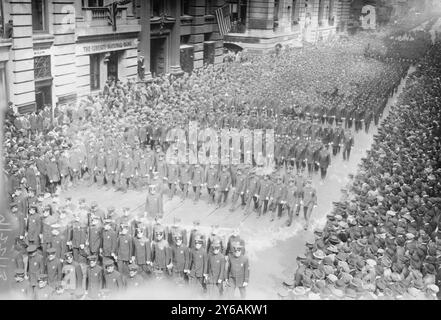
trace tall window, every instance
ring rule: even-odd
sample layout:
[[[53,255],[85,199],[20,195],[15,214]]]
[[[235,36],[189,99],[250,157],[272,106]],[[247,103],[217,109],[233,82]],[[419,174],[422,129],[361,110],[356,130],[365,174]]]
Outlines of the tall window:
[[[51,78],[51,73],[50,56],[38,56],[34,58],[34,76],[35,80]]]
[[[300,19],[300,14],[299,1],[297,0],[293,0],[292,3],[292,20],[293,24],[298,24]]]
[[[151,16],[160,16],[160,15],[162,12],[162,6],[163,0],[151,0]]]
[[[181,15],[190,15],[190,0],[181,0]]]
[[[103,0],[87,0],[88,7],[103,7],[104,3],[103,4]]]
[[[100,89],[100,54],[93,54],[95,55],[90,55],[90,86],[91,90],[96,90]]]
[[[205,15],[213,15],[214,13],[213,9],[213,5],[212,0],[206,0],[205,3]]]
[[[41,32],[46,31],[46,27],[47,23],[46,18],[46,5],[45,0],[32,0],[32,21],[33,31],[36,32]]]
[[[329,14],[328,18],[329,22],[329,25],[334,25],[335,16],[334,11],[335,0],[330,0],[329,5]]]

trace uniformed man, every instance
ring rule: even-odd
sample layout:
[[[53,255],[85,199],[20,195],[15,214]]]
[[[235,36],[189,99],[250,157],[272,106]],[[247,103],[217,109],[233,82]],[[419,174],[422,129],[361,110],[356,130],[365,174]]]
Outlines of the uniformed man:
[[[115,293],[124,289],[125,286],[124,281],[122,276],[119,272],[114,269],[115,265],[114,266],[114,261],[110,259],[106,259],[104,262],[105,270],[106,270],[104,274],[104,288],[109,290],[110,294]]]
[[[102,228],[99,224],[99,217],[95,216],[93,216],[91,220],[91,223],[89,227],[88,234],[88,241],[89,249],[92,255],[98,255],[102,246]]]
[[[47,249],[48,258],[47,256],[46,266],[45,270],[46,270],[48,285],[54,289],[59,285],[62,279],[62,262],[56,256],[57,250],[54,248]]]
[[[104,151],[104,148],[100,148],[98,153],[96,155],[96,167],[95,174],[98,187],[102,187],[104,184],[104,180],[106,172],[106,155]]]
[[[277,181],[273,188],[271,196],[274,206],[272,212],[272,216],[271,221],[274,221],[277,210],[277,217],[280,219],[282,216],[283,210],[285,206],[287,197],[287,188],[285,184],[283,182],[283,177],[279,175],[278,175],[276,179]]]
[[[321,175],[321,179],[324,180],[326,176],[328,167],[329,167],[331,160],[330,152],[323,147],[321,147],[319,154],[319,164]]]
[[[195,247],[190,250],[189,273],[189,280],[190,284],[196,288],[200,288],[204,293],[206,289],[205,283],[208,277],[207,269],[208,263],[207,259],[207,255],[203,247],[203,242],[202,235],[198,234],[195,237]]]
[[[88,257],[89,265],[86,272],[86,292],[87,296],[93,299],[97,299],[100,291],[103,287],[103,270],[97,263],[98,257],[95,255],[91,255]]]
[[[233,254],[229,258],[228,265],[226,273],[226,284],[229,295],[231,299],[234,297],[235,289],[239,288],[241,298],[245,300],[246,294],[246,287],[248,286],[249,276],[249,265],[248,258],[242,254],[242,246],[239,241],[232,244],[232,248]]]
[[[13,292],[19,294],[21,299],[22,298],[24,299],[28,299],[32,298],[32,289],[30,285],[30,283],[25,277],[25,270],[20,268],[15,270],[15,274],[14,278],[15,282],[13,284]]]
[[[286,205],[288,213],[288,217],[287,226],[291,226],[293,219],[294,212],[298,212],[298,207],[300,206],[300,202],[301,196],[295,184],[295,180],[293,176],[292,178],[289,179],[289,183],[287,187],[286,200]]]
[[[85,224],[81,220],[79,214],[74,215],[74,220],[71,225],[68,229],[68,238],[67,245],[72,249],[74,260],[78,262],[79,260],[79,250],[84,249],[87,239],[87,235],[86,228]]]
[[[190,251],[188,247],[183,243],[183,239],[182,234],[179,230],[175,230],[173,236],[174,242],[171,246],[171,254],[172,274],[173,278],[177,281],[185,282],[185,275],[189,273]]]
[[[245,195],[247,184],[246,186],[247,179],[246,175],[243,172],[242,168],[238,167],[236,171],[236,178],[235,176],[236,183],[234,188],[233,189],[234,191],[232,199],[230,211],[234,211],[237,200],[240,198],[241,200],[240,204],[242,208],[246,206],[245,199]]]
[[[118,270],[122,276],[128,276],[129,272],[128,271],[128,266],[132,258],[132,252],[133,248],[132,237],[128,234],[128,230],[129,226],[126,224],[122,224],[122,229],[117,239],[116,254],[117,252],[117,262]]]
[[[47,278],[47,274],[40,274],[38,278],[38,287],[35,291],[35,300],[49,300],[54,290],[51,286],[48,286]]]
[[[239,228],[235,228],[232,233],[232,234],[229,238],[227,243],[227,247],[225,251],[225,255],[227,259],[231,254],[235,253],[234,252],[233,249],[233,245],[235,242],[239,242],[241,245],[241,250],[242,254],[245,254],[246,250],[245,249],[245,242],[240,236],[240,232]]]
[[[102,233],[102,247],[100,248],[100,252],[103,261],[106,259],[114,261],[112,259],[116,258],[117,240],[117,235],[111,224],[113,222],[109,219],[104,220],[104,229]]]
[[[263,180],[260,181],[259,194],[259,208],[258,217],[259,217],[265,214],[271,204],[270,200],[273,188],[273,184],[270,180],[269,174],[265,174]]]
[[[303,194],[305,185],[306,185],[306,181],[304,177],[301,172],[298,172],[297,176],[295,178],[295,185],[297,189],[297,191],[300,197],[303,198]],[[300,204],[297,208],[296,213],[297,217],[299,215],[301,206]]]
[[[169,190],[169,198],[172,199],[176,192],[177,187],[179,183],[179,167],[177,163],[170,163],[168,164],[167,165],[167,179]]]
[[[66,151],[64,151],[60,156],[58,160],[58,167],[61,180],[61,189],[63,190],[67,190],[69,182],[70,182],[69,161],[70,154]]]
[[[150,240],[145,235],[145,230],[142,226],[137,229],[136,235],[133,240],[133,254],[132,261],[134,261],[138,267],[138,271],[144,278],[148,278],[151,274],[152,260],[151,255],[152,247],[151,249],[152,244]]]
[[[260,180],[256,174],[254,169],[252,169],[249,173],[247,178],[246,187],[246,191],[245,195],[246,201],[246,214],[249,214],[251,210],[255,210],[258,206],[259,196],[260,184]]]
[[[162,217],[164,213],[163,210],[163,200],[162,193],[158,192],[157,191],[157,187],[155,184],[151,184],[150,186],[149,184],[149,192],[146,198],[145,213],[145,217],[148,217],[152,219],[157,216]]]
[[[81,267],[78,262],[74,261],[72,252],[66,252],[64,262],[62,269],[62,284],[66,291],[72,295],[76,294],[79,290],[80,292],[82,288],[83,275]]]
[[[27,247],[28,257],[27,276],[28,276],[31,289],[31,294],[33,294],[34,290],[38,283],[38,278],[40,274],[44,273],[44,262],[42,257],[37,251],[37,246],[32,244]]]
[[[126,281],[127,287],[127,289],[132,288],[138,288],[143,285],[144,281],[145,281],[143,277],[142,276],[138,274],[138,266],[135,264],[133,263],[128,266],[129,274],[129,275]]]
[[[42,235],[41,233],[42,229],[42,219],[40,215],[36,210],[35,206],[32,206],[29,211],[29,215],[27,219],[27,229],[26,227],[27,235],[27,240],[29,244],[34,244],[39,248]]]
[[[150,183],[151,162],[145,157],[145,153],[143,151],[140,155],[140,158],[137,165],[136,175],[137,179],[137,184],[138,188],[142,188],[147,187]]]
[[[208,277],[207,278],[207,290],[208,294],[211,299],[218,299],[222,295],[223,291],[223,282],[225,279],[225,265],[226,263],[225,258],[221,251],[221,243],[220,239],[216,239],[212,241],[210,253],[208,253],[207,270]]]
[[[304,211],[305,224],[304,229],[307,230],[309,226],[310,219],[312,212],[313,208],[317,208],[317,194],[315,188],[312,187],[312,182],[311,180],[307,180],[306,186],[303,190],[303,194],[302,203]]]
[[[215,203],[214,202],[216,188],[218,181],[218,170],[213,163],[210,163],[206,173],[205,181],[207,189],[208,194],[209,204]]]
[[[152,260],[153,268],[157,275],[166,275],[167,270],[171,269],[171,256],[169,247],[168,242],[165,238],[165,232],[162,226],[159,225],[155,227],[154,234],[154,240],[152,244]]]
[[[193,187],[194,196],[194,203],[197,203],[199,200],[201,192],[201,188],[203,185],[205,181],[204,180],[204,174],[203,170],[198,163],[194,165],[194,171],[193,169],[191,183]]]
[[[188,190],[191,185],[192,169],[192,165],[184,163],[180,165],[179,170],[179,180],[180,188],[182,192],[182,200],[186,199],[188,195]]]
[[[217,203],[218,207],[223,206],[221,205],[226,205],[226,203],[229,191],[231,187],[231,175],[229,171],[227,166],[222,166],[222,170],[218,177],[218,181],[217,183],[218,187],[216,191],[217,191]]]

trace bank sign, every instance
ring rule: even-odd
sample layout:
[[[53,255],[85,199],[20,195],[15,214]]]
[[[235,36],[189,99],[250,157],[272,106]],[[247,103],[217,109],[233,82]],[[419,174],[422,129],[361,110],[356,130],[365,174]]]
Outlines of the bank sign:
[[[130,39],[132,40],[127,40],[113,41],[97,43],[92,43],[84,45],[79,45],[77,48],[77,55],[91,54],[105,52],[123,50],[132,48],[137,47],[137,39]]]

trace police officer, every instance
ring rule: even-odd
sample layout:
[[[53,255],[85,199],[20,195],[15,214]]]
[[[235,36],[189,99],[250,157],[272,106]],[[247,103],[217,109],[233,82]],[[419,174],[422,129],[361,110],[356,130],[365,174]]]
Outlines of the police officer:
[[[218,170],[213,163],[210,163],[206,173],[205,181],[207,188],[209,202],[208,203],[210,204],[214,203],[215,193],[215,188],[217,184],[218,178],[218,174],[219,176]]]
[[[189,280],[191,285],[202,290],[204,293],[205,289],[206,291],[205,282],[208,276],[207,271],[207,255],[203,247],[204,242],[201,234],[196,234],[195,239],[195,246],[190,250],[189,273]]]
[[[135,264],[133,263],[128,266],[129,274],[128,279],[127,277],[126,283],[127,289],[132,288],[137,288],[141,286],[144,282],[144,278],[140,275],[138,273],[138,266]]]
[[[243,172],[242,168],[238,167],[236,173],[236,178],[235,176],[236,183],[235,187],[233,189],[234,191],[232,199],[230,211],[234,211],[235,209],[235,205],[240,196],[241,201],[240,204],[242,208],[246,205],[245,200],[245,195],[247,184],[246,186],[247,179],[246,175]]]
[[[284,207],[286,203],[287,193],[287,188],[285,184],[283,182],[283,177],[279,175],[278,175],[276,179],[277,181],[273,188],[271,197],[274,205],[272,212],[272,216],[271,221],[274,221],[277,210],[277,215],[279,219],[281,218]]]
[[[145,229],[141,225],[137,230],[136,235],[133,240],[133,254],[132,261],[134,261],[138,267],[138,271],[145,279],[151,275],[152,257],[151,259],[152,251],[152,247],[151,249],[152,244],[150,240],[145,235]]]
[[[114,261],[110,259],[106,259],[104,262],[105,269],[104,278],[104,288],[109,290],[110,294],[115,293],[124,289],[125,286],[123,278],[121,274],[117,271],[115,269]]]
[[[48,255],[46,263],[46,268],[45,268],[47,276],[47,280],[50,287],[55,290],[55,289],[60,283],[62,279],[62,263],[56,256],[57,250],[54,248],[50,248],[46,250]]]
[[[208,277],[207,278],[207,291],[210,298],[215,299],[219,298],[223,292],[223,282],[225,279],[225,267],[226,261],[224,256],[221,251],[221,243],[220,239],[215,239],[211,245],[210,252],[208,253],[207,270]]]
[[[163,211],[163,199],[162,194],[157,192],[157,187],[154,183],[149,186],[149,194],[147,195],[145,209],[145,216],[147,217],[153,218],[157,216],[162,217],[164,212]]]
[[[172,274],[174,279],[179,282],[183,282],[186,281],[185,275],[189,272],[190,262],[190,251],[188,247],[183,243],[183,238],[182,234],[180,230],[176,230],[173,235],[174,242],[171,246],[171,254]]]
[[[119,235],[118,235],[116,248],[117,260],[118,271],[124,276],[128,276],[129,272],[128,271],[128,266],[132,258],[132,252],[133,248],[132,237],[128,233],[128,225],[123,223],[122,229]]]
[[[102,233],[102,246],[100,249],[100,253],[102,257],[103,261],[105,260],[103,259],[112,259],[116,257],[117,241],[117,235],[114,229],[112,229],[112,220],[108,219],[107,218],[104,222],[104,229]]]
[[[86,292],[87,296],[93,299],[97,299],[100,291],[103,287],[103,270],[97,263],[98,257],[99,256],[95,255],[88,256],[89,265],[86,272]]]
[[[30,283],[25,277],[25,270],[20,268],[15,270],[15,274],[14,278],[15,282],[13,284],[13,291],[18,294],[19,294],[21,298],[26,298],[28,299],[32,297],[32,289],[30,285]]]
[[[192,177],[191,181],[195,198],[194,199],[194,203],[197,203],[199,200],[201,192],[201,187],[203,186],[204,182],[204,174],[203,170],[200,166],[199,164],[194,164],[194,169],[192,173]]]
[[[249,276],[249,265],[248,258],[242,254],[242,246],[239,241],[232,244],[232,249],[233,253],[229,257],[228,265],[226,273],[226,283],[230,298],[232,299],[234,296],[235,289],[239,288],[241,298],[245,300],[246,294],[246,287],[248,286]]]
[[[157,274],[162,276],[165,275],[168,269],[172,269],[170,264],[171,260],[170,249],[167,241],[164,236],[165,234],[163,226],[157,226],[154,231],[154,240],[152,244],[152,260],[153,268],[157,273]]]

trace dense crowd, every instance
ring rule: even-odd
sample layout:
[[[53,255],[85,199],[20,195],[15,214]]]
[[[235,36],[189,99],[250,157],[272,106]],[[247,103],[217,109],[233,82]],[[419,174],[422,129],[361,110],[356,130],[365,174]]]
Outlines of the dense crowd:
[[[307,243],[306,253],[297,257],[298,266],[294,278],[286,281],[279,295],[296,299],[437,299],[441,282],[440,256],[441,252],[440,187],[441,176],[440,159],[440,126],[441,58],[440,53],[441,45],[439,40],[419,62],[417,71],[411,75],[398,104],[392,110],[375,137],[375,142],[353,183],[348,199],[337,204],[333,212],[329,214],[324,230],[315,232],[316,238],[313,243]]]
[[[323,180],[332,157],[342,152],[343,159],[348,159],[354,142],[353,133],[362,130],[369,131],[372,123],[377,125],[388,99],[394,92],[413,60],[398,53],[403,49],[390,43],[384,56],[368,53],[360,48],[361,41],[349,41],[299,49],[286,48],[270,55],[255,56],[246,54],[219,66],[208,66],[179,78],[166,76],[156,77],[149,85],[140,85],[133,82],[108,81],[101,94],[82,99],[78,105],[57,106],[26,115],[15,114],[10,107],[5,124],[5,172],[11,210],[20,227],[16,243],[16,287],[29,296],[40,299],[54,295],[97,298],[126,287],[154,278],[168,277],[220,295],[227,286],[229,292],[237,287],[244,297],[249,275],[243,240],[236,233],[230,240],[214,238],[216,231],[207,238],[193,230],[187,243],[186,238],[189,231],[176,226],[170,231],[161,224],[163,196],[166,192],[171,198],[179,192],[184,200],[191,192],[196,202],[206,191],[208,202],[223,206],[230,199],[230,210],[235,211],[238,202],[247,214],[255,210],[259,217],[271,210],[272,220],[288,215],[287,226],[302,210],[307,230],[310,215],[317,202],[316,192],[311,183],[311,176],[319,172]],[[268,172],[261,168],[253,168],[258,160],[254,158],[252,165],[196,165],[169,163],[164,159],[169,146],[180,138],[174,135],[173,128],[182,128],[188,136],[189,121],[197,121],[200,128],[275,129],[275,172]],[[89,207],[83,202],[58,205],[58,193],[83,181],[125,192],[129,189],[149,190],[146,200],[144,214],[135,216],[128,208],[117,214],[114,207],[104,211],[94,204]],[[414,57],[420,56],[427,48],[428,39],[425,33],[415,33],[411,47]],[[221,269],[214,270],[212,263],[223,260]]]

